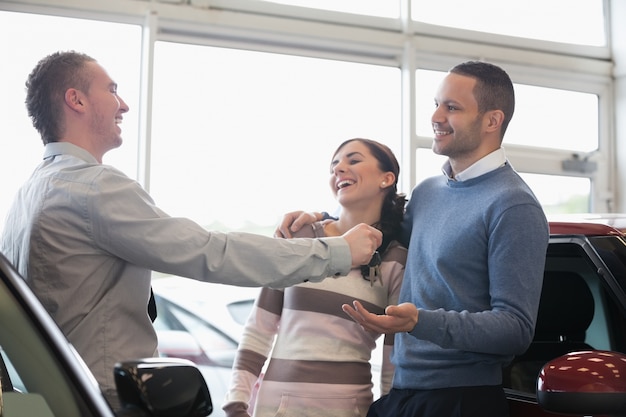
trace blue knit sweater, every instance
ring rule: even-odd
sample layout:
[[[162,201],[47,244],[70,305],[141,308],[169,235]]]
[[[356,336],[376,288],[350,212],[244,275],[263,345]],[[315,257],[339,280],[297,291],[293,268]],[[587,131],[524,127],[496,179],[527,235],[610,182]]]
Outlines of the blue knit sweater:
[[[399,302],[413,302],[419,309],[418,323],[411,333],[397,333],[392,361],[396,366],[393,388],[429,389],[457,386],[497,385],[501,383],[501,368],[516,354],[522,353],[532,340],[541,290],[545,257],[549,235],[547,221],[540,205],[531,191],[508,163],[498,169],[463,182],[455,182],[442,175],[425,180],[414,189],[407,208],[405,230],[410,236],[407,264]]]

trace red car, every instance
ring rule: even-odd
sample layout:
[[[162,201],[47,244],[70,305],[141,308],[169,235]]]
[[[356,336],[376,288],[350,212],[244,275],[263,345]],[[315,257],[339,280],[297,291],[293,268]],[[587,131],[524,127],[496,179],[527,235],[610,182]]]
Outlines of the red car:
[[[502,373],[512,417],[557,416],[563,413],[582,416],[608,414],[626,414],[626,357],[621,353],[626,353],[626,235],[618,228],[621,224],[619,217],[606,217],[595,219],[587,218],[583,222],[550,222],[551,237],[547,252],[543,286],[535,334],[532,344],[525,353],[517,357]]]

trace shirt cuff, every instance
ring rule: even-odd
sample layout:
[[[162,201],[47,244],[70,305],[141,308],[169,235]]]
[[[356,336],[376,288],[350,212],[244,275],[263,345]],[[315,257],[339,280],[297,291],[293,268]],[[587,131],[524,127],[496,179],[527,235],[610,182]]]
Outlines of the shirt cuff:
[[[328,269],[329,275],[327,276],[344,276],[348,274],[352,268],[352,259],[349,245],[343,237],[328,237],[319,239],[327,245],[329,249],[330,260]]]

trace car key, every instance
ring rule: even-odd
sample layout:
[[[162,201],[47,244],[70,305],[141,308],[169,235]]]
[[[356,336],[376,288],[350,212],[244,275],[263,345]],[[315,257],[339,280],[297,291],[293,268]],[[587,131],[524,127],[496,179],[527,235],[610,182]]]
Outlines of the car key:
[[[369,263],[361,266],[361,272],[364,279],[370,282],[370,285],[373,286],[376,281],[380,281],[381,286],[383,286],[382,277],[380,269],[381,261],[382,263],[381,257],[378,251],[375,251]]]

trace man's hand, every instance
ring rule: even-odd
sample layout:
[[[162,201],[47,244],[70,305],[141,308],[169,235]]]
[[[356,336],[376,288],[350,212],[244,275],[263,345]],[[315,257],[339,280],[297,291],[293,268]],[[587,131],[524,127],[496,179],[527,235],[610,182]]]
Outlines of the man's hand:
[[[292,233],[296,232],[306,225],[311,224],[321,219],[321,213],[298,211],[294,211],[284,215],[280,224],[274,232],[274,237],[279,238],[292,238]]]
[[[352,260],[352,267],[358,267],[369,263],[374,253],[382,243],[382,232],[375,228],[364,223],[361,223],[347,231],[341,236],[349,243]]]
[[[342,308],[355,322],[360,324],[366,331],[382,334],[391,334],[401,332],[409,332],[414,329],[418,321],[418,311],[415,305],[408,303],[403,303],[399,305],[391,305],[386,308],[384,315],[378,315],[371,313],[358,301],[354,301],[352,306],[343,303]]]
[[[362,223],[345,232],[342,236],[347,242],[350,248],[352,260],[352,267],[358,267],[369,263],[374,253],[382,243],[382,232],[375,228],[366,224]],[[297,232],[301,228],[306,225],[314,223],[322,218],[321,213],[298,211],[294,211],[284,215],[283,220],[274,233],[274,237],[279,238],[291,238],[293,233]]]

